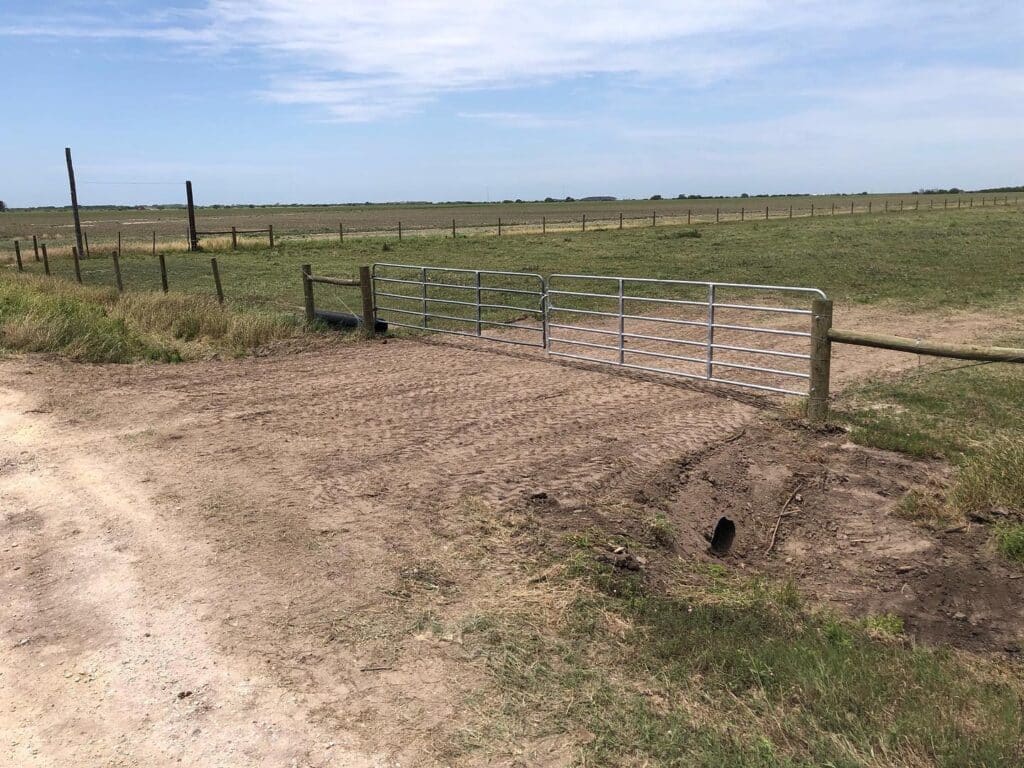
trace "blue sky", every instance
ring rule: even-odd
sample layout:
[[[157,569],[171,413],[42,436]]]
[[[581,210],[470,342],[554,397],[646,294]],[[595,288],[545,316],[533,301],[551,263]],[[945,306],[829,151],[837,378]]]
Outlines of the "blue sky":
[[[170,0],[162,3],[0,0],[0,92],[7,109],[0,132],[0,197],[13,206],[67,203],[62,147],[73,147],[83,204],[179,201],[184,178],[193,179],[199,203],[484,199],[784,192],[897,191],[939,186],[985,187],[1024,184],[1024,3],[866,0],[567,2],[561,0],[373,2],[262,0]]]

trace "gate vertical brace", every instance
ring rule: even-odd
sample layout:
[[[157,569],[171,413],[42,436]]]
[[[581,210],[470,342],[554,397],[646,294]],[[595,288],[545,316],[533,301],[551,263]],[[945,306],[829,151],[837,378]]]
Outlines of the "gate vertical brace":
[[[476,334],[479,338],[482,334],[481,321],[481,274],[479,270],[475,271],[476,303]]]
[[[426,329],[428,327],[427,320],[427,294],[426,271],[426,267],[421,267],[420,272],[421,289],[422,311],[422,328]]]
[[[619,365],[624,364],[625,352],[624,348],[625,342],[625,310],[624,287],[624,280],[620,278],[618,281],[618,303],[619,325],[618,331],[619,347]]]
[[[830,384],[831,341],[829,337],[833,316],[833,305],[831,300],[815,298],[812,305],[811,340],[811,361],[809,399],[807,409],[807,419],[813,423],[822,423],[827,420],[829,411],[828,401]]]
[[[707,299],[708,306],[707,313],[707,341],[706,370],[705,379],[710,380],[713,378],[714,358],[715,305],[716,297],[716,288],[714,284],[709,284],[708,288]]]

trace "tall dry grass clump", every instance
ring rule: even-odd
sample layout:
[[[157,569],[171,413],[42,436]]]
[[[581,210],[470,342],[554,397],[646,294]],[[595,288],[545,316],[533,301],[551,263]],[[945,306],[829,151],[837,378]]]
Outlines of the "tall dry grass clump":
[[[186,294],[139,293],[120,296],[112,289],[76,285],[65,281],[21,276],[16,279],[0,279],[0,346],[11,349],[62,354],[76,360],[92,362],[126,362],[142,359],[173,360],[201,357],[217,352],[241,354],[276,340],[296,336],[304,331],[296,318],[264,312],[228,309],[209,298]]]

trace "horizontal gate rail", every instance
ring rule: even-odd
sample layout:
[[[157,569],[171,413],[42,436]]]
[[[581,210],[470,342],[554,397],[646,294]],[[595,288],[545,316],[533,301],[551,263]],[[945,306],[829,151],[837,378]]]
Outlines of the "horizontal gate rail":
[[[394,326],[462,336],[477,337],[505,343],[545,348],[547,336],[546,323],[546,285],[543,277],[537,274],[495,270],[481,270],[386,263],[373,264],[372,277],[377,313],[399,316],[388,321]],[[526,338],[485,334],[488,329],[507,329],[519,332]],[[518,321],[525,318],[534,319],[534,324],[524,325]],[[456,314],[462,309],[470,311],[468,315]],[[471,282],[457,282],[464,278]],[[399,292],[404,288],[411,292]]]
[[[589,275],[559,274],[549,276],[547,298],[548,353],[554,356],[792,395],[808,395],[808,390],[798,390],[783,382],[790,380],[810,382],[810,350],[781,349],[777,346],[787,342],[808,344],[812,336],[809,322],[805,329],[791,324],[814,315],[810,306],[792,306],[792,298],[826,299],[822,290],[802,287]],[[806,366],[802,371],[760,364],[760,356],[799,362]],[[723,293],[756,293],[758,302],[723,300]],[[701,339],[663,335],[674,327],[680,334],[701,329]],[[632,324],[659,325],[666,331],[656,333],[634,328]],[[652,309],[650,314],[627,311],[633,302]],[[788,295],[790,302],[774,305],[764,299]],[[750,374],[760,380],[740,380],[725,371]],[[667,367],[654,361],[690,366],[688,370]],[[703,349],[703,356],[686,352],[677,346],[692,350]],[[685,317],[697,308],[700,318]],[[727,354],[742,356],[738,359],[722,359]],[[720,338],[725,335],[740,336],[738,340]],[[741,317],[721,317],[728,312]],[[699,292],[700,298],[685,295]],[[780,321],[769,325],[773,316]],[[613,291],[603,289],[611,283]],[[600,358],[597,353],[611,353]]]

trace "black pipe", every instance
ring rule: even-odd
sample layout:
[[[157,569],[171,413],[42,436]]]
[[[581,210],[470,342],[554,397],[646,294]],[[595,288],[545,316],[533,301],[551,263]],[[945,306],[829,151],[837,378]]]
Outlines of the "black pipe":
[[[361,327],[363,323],[362,318],[354,314],[317,309],[314,313],[315,318],[324,322],[332,327],[341,328],[356,328]],[[376,318],[375,323],[375,332],[383,333],[388,331],[388,322]]]

